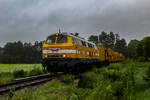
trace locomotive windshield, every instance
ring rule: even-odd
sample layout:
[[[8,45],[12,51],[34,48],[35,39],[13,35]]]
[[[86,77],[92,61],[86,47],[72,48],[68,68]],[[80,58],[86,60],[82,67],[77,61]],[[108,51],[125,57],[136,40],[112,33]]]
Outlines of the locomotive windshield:
[[[65,35],[53,35],[49,37],[48,38],[46,42],[47,44],[60,43],[67,43],[67,36]]]
[[[58,35],[58,39],[57,39],[56,43],[67,43],[67,36],[65,35]]]
[[[46,42],[48,44],[50,44],[55,43],[56,37],[56,35],[55,35],[48,37],[48,38]]]

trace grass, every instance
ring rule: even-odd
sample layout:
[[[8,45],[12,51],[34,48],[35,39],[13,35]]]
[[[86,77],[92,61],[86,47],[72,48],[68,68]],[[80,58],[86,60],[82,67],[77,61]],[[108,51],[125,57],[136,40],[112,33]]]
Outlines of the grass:
[[[150,63],[148,62],[143,63],[141,62],[136,62],[131,60],[127,60],[127,61],[120,63],[115,63],[108,65],[110,66],[99,68],[94,68],[90,71],[83,74],[82,75],[78,83],[78,87],[74,86],[74,76],[68,74],[61,78],[65,81],[62,81],[54,80],[48,83],[47,83],[40,88],[33,92],[32,90],[28,89],[26,89],[19,91],[11,98],[8,97],[9,100],[149,100],[150,96],[149,91],[150,93],[150,87],[148,87],[148,83],[142,78],[146,75],[147,75],[148,68],[150,67]]]
[[[74,87],[70,86],[72,85],[67,85],[56,80],[54,80],[51,82],[46,84],[38,90],[34,92],[30,91],[31,90],[26,89],[22,91],[17,93],[17,95],[10,99],[13,100],[70,100],[68,99],[73,100],[77,100],[76,98],[78,97],[73,93]]]
[[[36,75],[38,75],[43,74],[48,72],[43,71],[42,68],[41,64],[0,64],[0,84],[2,84],[10,82],[15,79],[18,78],[26,77]]]
[[[39,68],[42,69],[42,65],[40,64],[0,64],[0,72],[12,72],[16,70],[20,70],[29,71],[35,68]]]

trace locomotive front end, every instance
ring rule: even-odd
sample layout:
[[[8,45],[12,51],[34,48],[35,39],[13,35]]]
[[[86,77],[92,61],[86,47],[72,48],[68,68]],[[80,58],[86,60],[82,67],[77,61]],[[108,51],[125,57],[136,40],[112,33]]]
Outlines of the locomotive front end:
[[[50,72],[57,72],[62,71],[64,72],[66,64],[68,63],[70,58],[76,53],[76,50],[73,50],[71,49],[72,47],[73,46],[71,37],[66,34],[60,34],[57,33],[47,37],[43,45],[42,58],[43,59],[42,63],[43,67],[47,69]]]

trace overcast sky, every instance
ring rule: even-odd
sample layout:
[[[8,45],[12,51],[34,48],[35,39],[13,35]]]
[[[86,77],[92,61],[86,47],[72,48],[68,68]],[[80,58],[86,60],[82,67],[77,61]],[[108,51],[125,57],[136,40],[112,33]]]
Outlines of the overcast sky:
[[[46,36],[57,32],[59,27],[66,32],[76,32],[80,33],[82,37],[87,37],[93,34],[97,34],[103,31],[109,32],[112,31],[119,34],[120,36],[124,38],[128,41],[132,39],[141,39],[145,36],[150,36],[150,0],[0,0],[0,46],[4,45],[7,42],[20,40],[26,42],[32,42],[38,40],[44,40]]]

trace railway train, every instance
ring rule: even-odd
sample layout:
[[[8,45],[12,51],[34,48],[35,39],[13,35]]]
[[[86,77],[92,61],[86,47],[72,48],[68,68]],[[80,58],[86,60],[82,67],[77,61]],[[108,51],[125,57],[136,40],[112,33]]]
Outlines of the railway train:
[[[47,69],[50,72],[56,73],[59,72],[73,72],[71,73],[77,72],[81,72],[88,69],[90,64],[95,64],[96,66],[100,66],[104,64],[108,64],[114,62],[119,62],[124,60],[125,58],[123,55],[123,54],[116,52],[108,48],[107,49],[105,48],[101,45],[97,45],[71,33],[55,33],[57,34],[53,34],[47,37],[43,44],[42,51],[42,62],[43,68]]]

